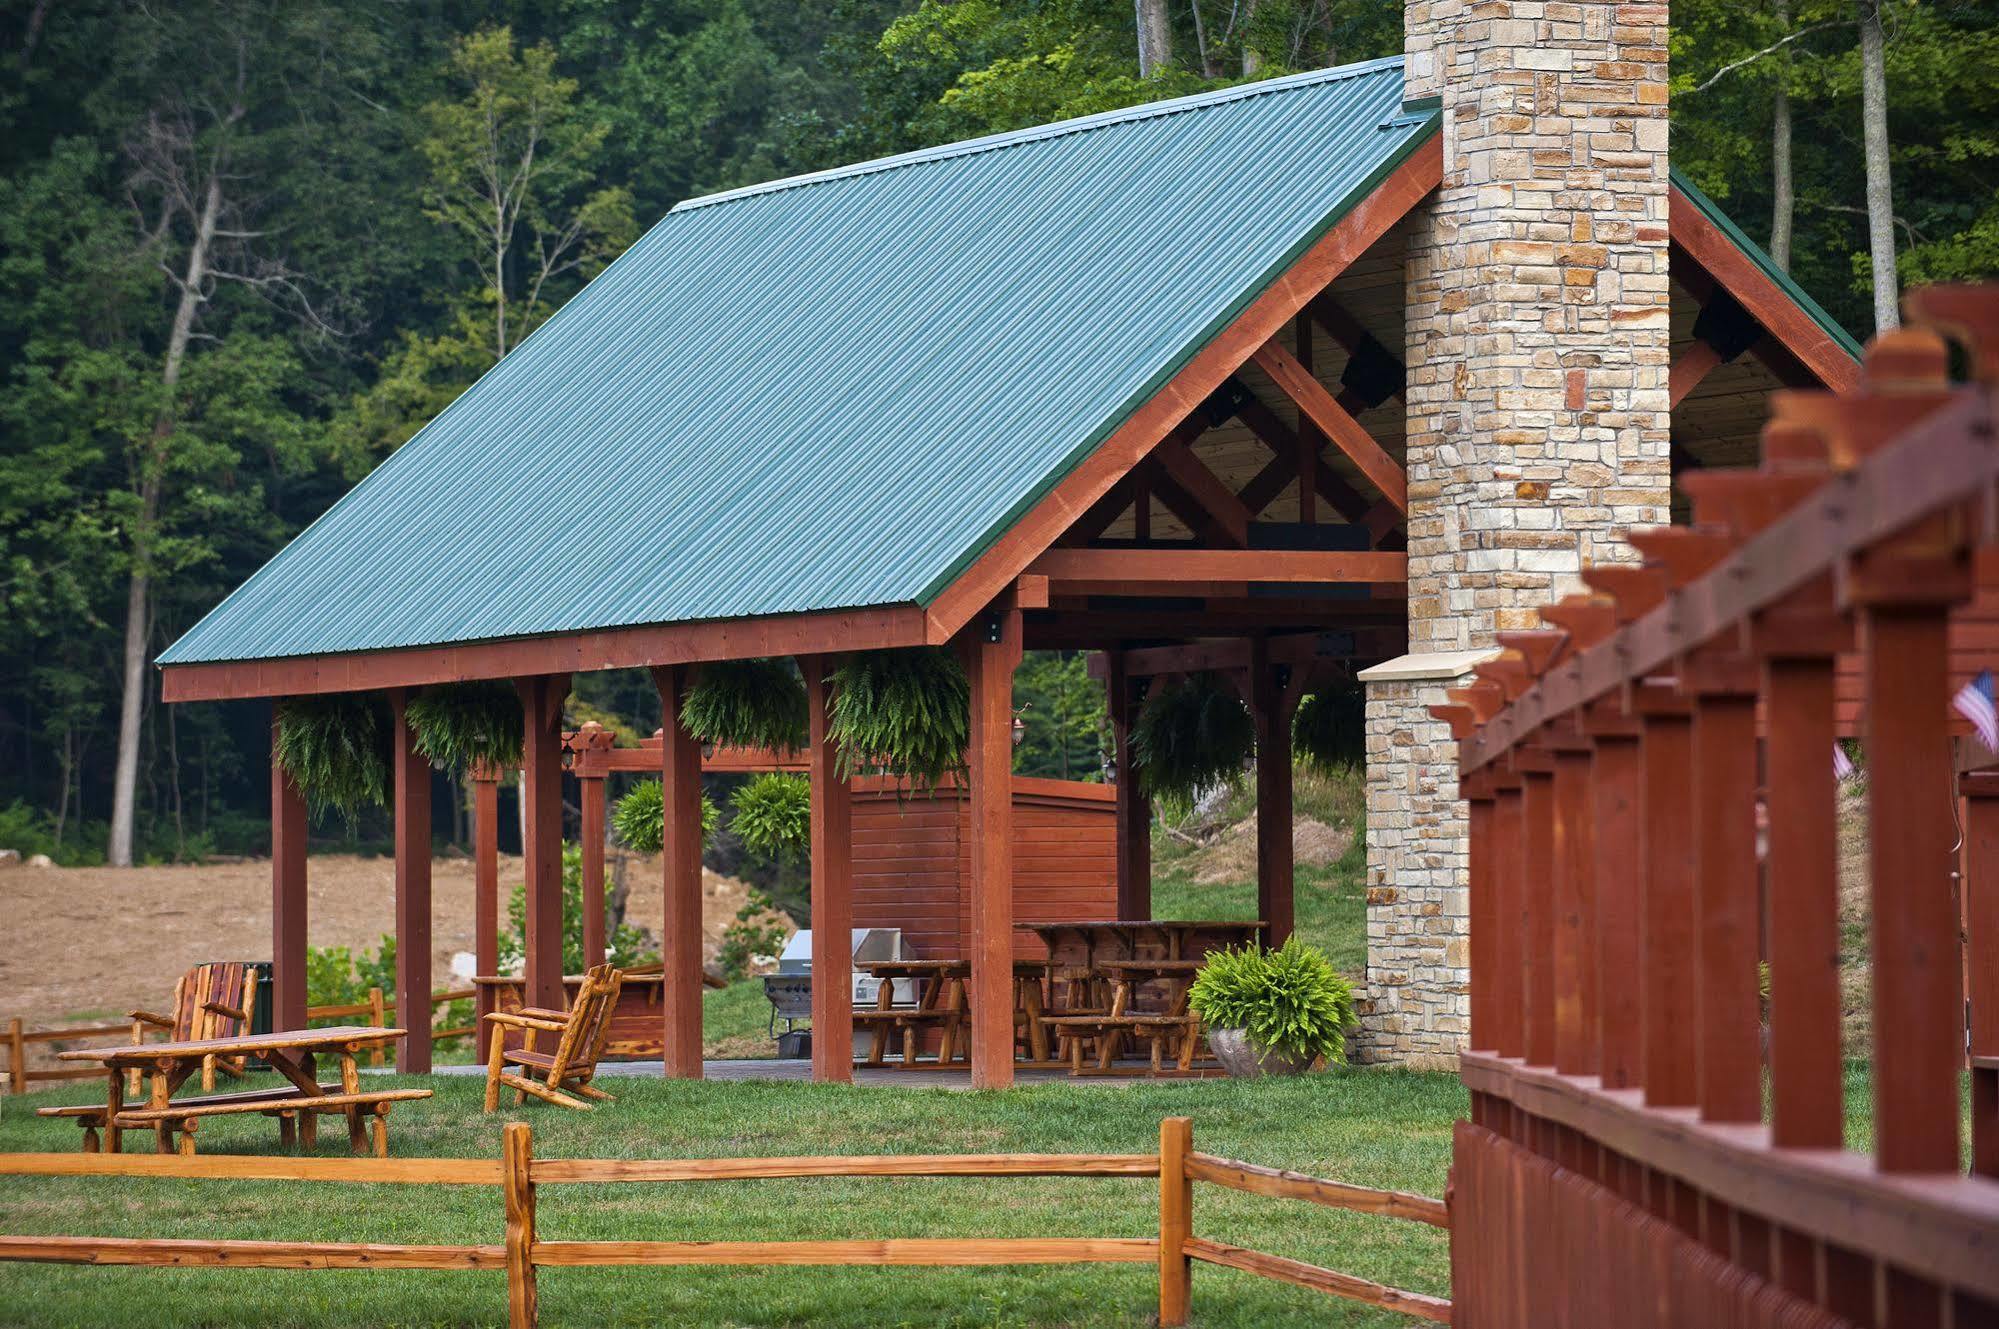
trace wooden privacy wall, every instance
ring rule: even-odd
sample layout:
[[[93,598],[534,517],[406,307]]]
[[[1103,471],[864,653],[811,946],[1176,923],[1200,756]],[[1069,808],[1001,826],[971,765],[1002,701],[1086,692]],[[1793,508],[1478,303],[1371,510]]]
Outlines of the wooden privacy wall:
[[[1457,1130],[1453,1188],[1455,1322],[1478,1329],[1565,1329],[1569,1326],[1851,1325],[1882,1329],[1999,1325],[1999,757],[1965,736],[1951,699],[1967,673],[1999,663],[1980,592],[1999,545],[1999,288],[1920,290],[1907,300],[1912,327],[1876,339],[1855,394],[1777,393],[1758,469],[1686,475],[1693,525],[1631,535],[1641,561],[1586,571],[1587,591],[1542,610],[1545,629],[1498,634],[1503,652],[1437,711],[1458,736],[1471,839],[1471,1050],[1461,1059],[1473,1116]],[[1838,805],[1833,739],[1845,721],[1858,723],[1869,849],[1872,1141],[1846,1139],[1842,1103]],[[1964,1152],[1962,1080],[1971,1076],[1970,1153]]]
[[[853,877],[854,925],[903,928],[905,953],[923,957],[958,957],[968,954],[970,853],[969,802],[960,784],[951,780],[932,791],[899,790],[885,780],[859,779],[853,793]],[[1113,786],[1016,776],[1014,780],[1014,918],[1018,922],[1116,918],[1116,796]],[[1018,959],[1042,959],[1043,946],[1032,933],[1016,932],[1013,941]]]

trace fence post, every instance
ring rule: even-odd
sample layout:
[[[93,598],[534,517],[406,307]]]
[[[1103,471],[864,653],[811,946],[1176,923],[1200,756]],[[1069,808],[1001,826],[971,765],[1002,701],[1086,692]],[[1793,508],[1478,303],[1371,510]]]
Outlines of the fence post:
[[[368,996],[371,1026],[378,1029],[387,1028],[387,1023],[383,990],[379,987],[371,987]],[[372,1064],[377,1067],[384,1065],[385,1053],[383,1045],[377,1041],[371,1052]]]
[[[530,1173],[532,1158],[531,1127],[525,1123],[508,1123],[503,1130],[503,1182],[505,1206],[505,1251],[510,1329],[533,1329],[537,1322],[537,1289],[532,1253],[535,1237],[535,1188]]]
[[[27,1089],[27,1070],[22,1023],[20,1018],[16,1017],[9,1020],[8,1038],[10,1057],[10,1091],[15,1094],[25,1093]]]
[[[1189,1313],[1191,1266],[1183,1245],[1191,1234],[1191,1182],[1185,1170],[1186,1157],[1191,1150],[1191,1120],[1184,1117],[1163,1118],[1160,1126],[1159,1284],[1158,1323],[1163,1327],[1185,1325]]]

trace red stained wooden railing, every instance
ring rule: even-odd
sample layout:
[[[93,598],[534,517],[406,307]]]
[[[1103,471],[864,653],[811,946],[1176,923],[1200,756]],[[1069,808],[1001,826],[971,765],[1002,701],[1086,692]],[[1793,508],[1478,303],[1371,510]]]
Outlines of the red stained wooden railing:
[[[1965,654],[1999,603],[1999,287],[1914,293],[1910,328],[1876,339],[1856,394],[1780,393],[1758,469],[1688,476],[1693,526],[1634,535],[1639,561],[1586,574],[1589,590],[1545,611],[1546,630],[1501,634],[1502,654],[1436,712],[1458,735],[1470,830],[1473,943],[1470,1050],[1461,1061],[1473,1112],[1457,1133],[1452,1195],[1455,1323],[1480,1329],[1564,1329],[1568,1326],[1965,1326],[1999,1324],[1999,756],[1980,747],[1949,704],[1969,667],[1999,665]],[[1870,863],[1874,1134],[1864,1152],[1843,1140],[1835,735],[1852,727],[1840,679],[1858,678]],[[1967,1069],[1972,1081],[1969,1142],[1960,1094]],[[1971,381],[1951,379],[1952,344]]]

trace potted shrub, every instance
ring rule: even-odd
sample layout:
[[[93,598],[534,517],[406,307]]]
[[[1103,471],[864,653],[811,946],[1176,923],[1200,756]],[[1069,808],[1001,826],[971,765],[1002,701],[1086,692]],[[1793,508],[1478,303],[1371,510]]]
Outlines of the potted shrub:
[[[1351,990],[1323,953],[1293,937],[1273,952],[1253,945],[1209,954],[1190,991],[1190,1005],[1205,1025],[1209,1044],[1226,1071],[1236,1077],[1302,1073],[1323,1056],[1330,1063],[1345,1064],[1345,1032],[1355,1021]]]

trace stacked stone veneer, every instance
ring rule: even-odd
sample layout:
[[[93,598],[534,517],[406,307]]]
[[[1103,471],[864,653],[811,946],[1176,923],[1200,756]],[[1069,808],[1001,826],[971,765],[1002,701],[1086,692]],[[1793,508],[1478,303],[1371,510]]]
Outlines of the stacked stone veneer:
[[[1622,532],[1669,521],[1669,343],[1666,5],[1535,0],[1412,0],[1405,9],[1406,97],[1441,97],[1444,122],[1443,186],[1409,221],[1406,282],[1409,659],[1369,681],[1369,971],[1359,1052],[1369,1059],[1430,1060],[1455,1057],[1465,1031],[1465,828],[1449,734],[1426,710],[1461,680],[1467,652],[1490,646],[1495,629],[1538,626],[1537,607],[1575,587],[1583,567],[1629,557]]]

